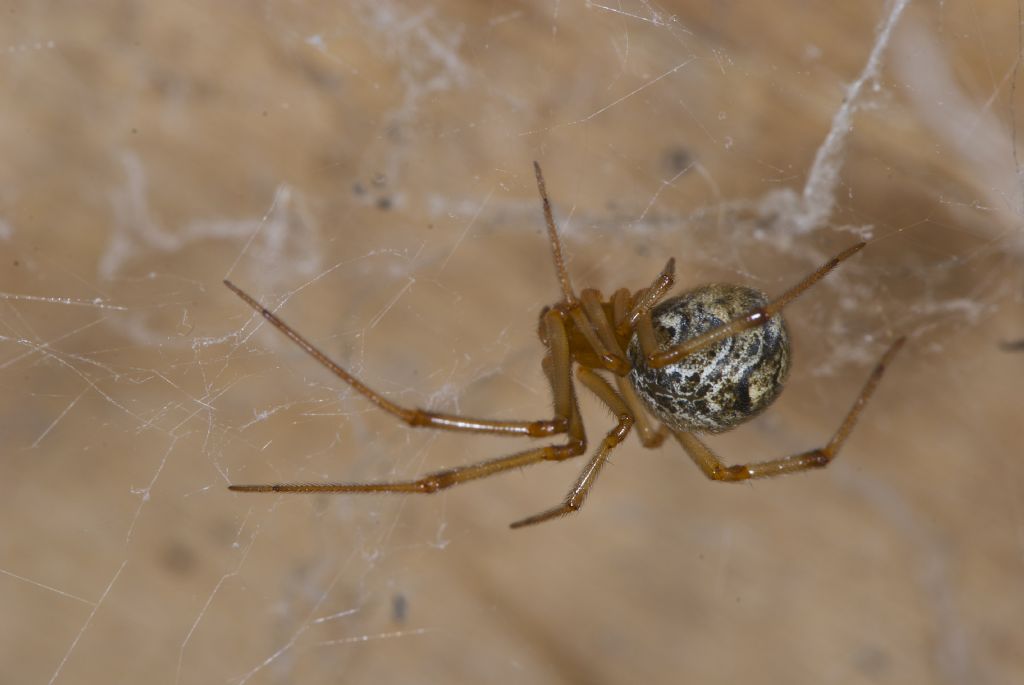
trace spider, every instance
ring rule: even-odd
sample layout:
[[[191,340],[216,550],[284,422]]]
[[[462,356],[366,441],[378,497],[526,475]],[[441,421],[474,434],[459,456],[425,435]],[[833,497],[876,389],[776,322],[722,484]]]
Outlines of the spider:
[[[540,165],[533,163],[562,300],[541,310],[538,334],[546,350],[542,365],[553,395],[554,417],[546,420],[499,420],[475,418],[400,406],[377,393],[332,360],[274,314],[228,280],[225,285],[319,363],[380,408],[413,427],[428,427],[451,431],[540,438],[566,434],[565,444],[551,444],[467,465],[435,471],[415,480],[365,483],[313,483],[229,485],[230,490],[245,492],[317,493],[433,493],[452,486],[541,462],[566,460],[583,454],[588,446],[572,375],[610,409],[617,423],[607,432],[565,499],[559,505],[510,524],[513,529],[529,526],[578,511],[610,455],[635,427],[645,448],[658,447],[670,433],[710,480],[734,482],[782,475],[829,465],[845,442],[890,362],[906,340],[899,337],[882,356],[830,441],[823,447],[790,456],[740,465],[726,465],[697,435],[726,432],[765,410],[781,392],[789,367],[789,341],[781,310],[838,266],[866,246],[863,241],[844,250],[773,301],[755,289],[733,284],[708,284],[664,300],[674,281],[674,258],[670,260],[650,286],[631,293],[623,287],[607,299],[596,289],[584,289],[577,295],[571,286]]]

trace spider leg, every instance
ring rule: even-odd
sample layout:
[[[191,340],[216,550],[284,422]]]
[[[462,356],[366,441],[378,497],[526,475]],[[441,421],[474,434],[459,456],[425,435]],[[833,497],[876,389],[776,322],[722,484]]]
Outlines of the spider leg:
[[[436,471],[414,480],[371,483],[299,483],[256,485],[229,485],[230,490],[242,492],[322,493],[421,493],[428,494],[472,480],[480,479],[504,471],[529,465],[541,461],[560,461],[577,456],[585,450],[585,441],[571,438],[567,444],[540,447],[474,464]]]
[[[630,335],[632,330],[624,321],[629,313],[631,305],[631,297],[629,291],[623,287],[614,292],[610,301],[612,305],[612,318],[616,328],[616,332],[624,336]]]
[[[649,288],[644,289],[637,293],[636,301],[630,309],[628,316],[621,319],[616,316],[616,326],[624,335],[632,331],[640,317],[649,312],[651,308],[667,294],[674,284],[675,258],[670,258],[665,267]]]
[[[431,493],[469,481],[487,477],[504,471],[529,465],[542,461],[560,461],[580,455],[586,450],[586,438],[579,410],[571,373],[571,359],[568,339],[561,313],[551,309],[545,316],[546,338],[549,351],[544,359],[543,368],[551,383],[556,419],[567,427],[568,439],[565,444],[544,446],[468,465],[436,471],[414,480],[371,483],[298,483],[243,485],[228,485],[230,490],[244,492],[318,493],[364,493],[379,492],[402,493]]]
[[[650,449],[657,448],[662,444],[669,433],[668,427],[661,423],[656,430],[652,425],[651,420],[636,392],[627,378],[616,376],[614,380],[620,396],[625,402],[635,419],[638,436],[643,446]]]
[[[692,433],[681,431],[672,431],[676,438],[688,454],[709,479],[734,482],[755,478],[767,478],[827,466],[835,457],[852,430],[865,406],[876,388],[887,366],[906,341],[906,337],[901,337],[892,344],[879,361],[838,429],[825,447],[782,458],[740,465],[726,466],[710,448]]]
[[[611,322],[603,307],[601,295],[598,290],[587,288],[580,294],[581,306],[572,309],[569,313],[577,329],[583,336],[597,357],[601,367],[619,376],[624,376],[629,372],[630,366],[621,343]]]
[[[844,261],[865,247],[866,243],[860,242],[841,252],[773,301],[769,302],[765,307],[754,310],[741,317],[686,340],[673,348],[658,351],[649,308],[641,312],[637,324],[637,333],[641,347],[651,368],[661,368],[676,362],[693,353],[735,335],[744,330],[764,324],[793,300],[819,281]]]
[[[576,483],[565,499],[560,505],[512,523],[510,527],[514,529],[537,524],[555,518],[567,515],[579,510],[602,468],[607,463],[610,452],[627,437],[634,423],[634,419],[628,407],[605,379],[589,369],[581,366],[577,368],[577,375],[580,381],[597,396],[606,403],[618,419],[616,426],[608,432],[595,453],[583,470]]]
[[[565,304],[574,305],[577,300],[573,291],[562,253],[560,242],[554,221],[552,211],[540,165],[534,160],[534,170],[539,193],[542,201],[542,206],[548,231],[549,240],[557,276],[562,290]]]
[[[549,420],[496,420],[473,418],[400,406],[390,401],[367,386],[332,360],[291,327],[245,292],[226,279],[223,283],[239,297],[314,359],[378,407],[413,427],[426,427],[461,432],[470,432],[516,436],[544,437],[565,433],[568,429],[568,415],[559,415]]]
[[[580,294],[586,313],[585,321],[577,324],[577,329],[582,331],[586,338],[586,331],[591,330],[591,337],[596,336],[602,341],[606,341],[605,348],[611,350],[612,357],[622,364],[606,364],[605,368],[612,373],[620,399],[625,402],[629,414],[633,416],[641,442],[647,449],[660,446],[669,433],[664,425],[654,428],[649,417],[631,384],[625,377],[631,368],[619,341],[617,325],[629,324],[629,293],[624,289],[618,290],[611,299],[611,317],[601,304],[600,292],[587,288]],[[638,293],[633,310],[637,311],[644,301],[649,305],[657,302],[672,285],[674,260],[670,259],[665,268],[655,281],[651,288]]]

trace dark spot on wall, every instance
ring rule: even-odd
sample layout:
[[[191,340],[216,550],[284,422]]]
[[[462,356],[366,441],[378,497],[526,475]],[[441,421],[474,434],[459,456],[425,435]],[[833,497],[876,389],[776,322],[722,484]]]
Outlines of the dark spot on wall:
[[[688,170],[694,163],[695,159],[693,154],[686,148],[682,146],[676,146],[668,149],[663,153],[663,164],[671,176],[675,176]]]
[[[892,658],[885,650],[877,646],[864,646],[854,652],[853,659],[854,668],[859,672],[872,679],[877,679],[881,677],[890,669]]]
[[[406,619],[408,611],[408,601],[404,595],[400,593],[393,595],[392,602],[392,619],[397,623],[403,623]]]
[[[196,565],[196,558],[190,547],[181,541],[172,540],[165,545],[161,554],[161,560],[165,568],[172,574],[178,576],[187,576],[192,572]]]

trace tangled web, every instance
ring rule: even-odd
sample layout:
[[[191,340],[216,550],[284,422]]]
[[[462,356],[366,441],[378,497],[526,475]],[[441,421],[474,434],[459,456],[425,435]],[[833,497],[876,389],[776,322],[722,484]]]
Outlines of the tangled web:
[[[43,3],[19,9],[4,27],[2,136],[8,163],[2,180],[0,322],[5,544],[0,550],[0,682],[625,682],[808,682],[1003,682],[1024,670],[1015,620],[1022,600],[988,594],[1021,575],[1023,471],[1014,455],[1024,317],[1020,262],[1024,184],[1018,156],[1020,9],[1010,2],[877,3],[840,8],[795,2],[753,7],[679,2],[437,3],[288,3],[274,0],[255,6],[186,7],[143,2],[57,11]],[[241,496],[226,492],[227,483],[397,479],[518,449],[502,439],[441,434],[396,425],[266,325],[219,284],[229,276],[374,388],[401,404],[499,418],[546,418],[550,404],[535,337],[537,312],[558,298],[531,172],[533,158],[542,162],[577,286],[641,288],[675,255],[682,286],[724,279],[779,293],[847,244],[866,239],[869,247],[790,308],[797,364],[782,401],[752,425],[713,442],[733,462],[785,454],[822,444],[887,342],[906,333],[911,341],[839,461],[826,472],[748,488],[708,485],[671,444],[654,453],[625,446],[580,515],[523,533],[507,532],[507,522],[556,503],[580,465],[542,466],[427,498]],[[583,400],[592,443],[607,429],[600,405]]]

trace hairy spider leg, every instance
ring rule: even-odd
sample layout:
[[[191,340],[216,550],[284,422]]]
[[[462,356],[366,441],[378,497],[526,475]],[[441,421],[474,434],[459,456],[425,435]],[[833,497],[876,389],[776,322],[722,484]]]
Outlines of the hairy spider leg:
[[[510,527],[514,529],[536,524],[573,513],[579,510],[603,467],[607,462],[611,452],[626,439],[634,423],[634,417],[627,405],[606,380],[595,372],[583,366],[577,366],[577,378],[612,410],[617,419],[616,426],[609,431],[592,457],[584,468],[576,483],[560,505],[512,523]]]
[[[576,350],[586,355],[576,360],[585,366],[604,369],[619,377],[627,375],[631,368],[624,349],[631,337],[629,322],[635,312],[645,311],[663,297],[671,283],[671,271],[674,265],[672,259],[650,288],[638,291],[632,299],[627,290],[619,289],[607,303],[598,289],[587,288],[581,292],[578,306],[564,307],[572,321],[574,330],[579,332],[587,346]]]
[[[839,427],[825,447],[782,458],[740,465],[726,466],[712,450],[693,433],[681,431],[671,431],[687,453],[709,479],[733,482],[757,478],[768,478],[827,466],[836,456],[852,430],[865,406],[877,387],[885,370],[907,339],[902,336],[892,344],[880,359]]]
[[[562,290],[564,301],[567,305],[576,305],[577,299],[572,288],[569,276],[566,268],[556,227],[541,168],[538,162],[533,162],[538,190],[541,197],[543,210],[548,232],[556,273]]]
[[[592,289],[584,289],[581,294],[580,305],[569,308],[567,312],[576,330],[582,335],[586,347],[576,352],[592,353],[594,357],[579,362],[588,366],[596,365],[618,375],[624,375],[629,372],[629,364],[621,344],[607,315],[599,291]]]
[[[665,267],[649,288],[639,291],[631,305],[628,291],[623,289],[615,293],[611,302],[614,314],[614,323],[608,320],[600,292],[595,289],[584,289],[579,299],[574,293],[566,266],[542,171],[538,162],[534,161],[535,176],[542,204],[555,269],[563,294],[562,303],[572,319],[575,328],[584,338],[603,368],[619,376],[628,374],[630,366],[619,339],[627,340],[638,318],[664,296],[673,285],[675,262],[674,258],[669,259]]]
[[[316,493],[432,493],[461,483],[486,477],[508,470],[522,467],[543,461],[562,461],[582,454],[586,448],[586,437],[579,410],[571,373],[572,361],[562,313],[551,309],[545,316],[548,352],[544,359],[544,367],[552,387],[556,420],[567,424],[568,438],[566,444],[544,446],[472,464],[436,471],[414,480],[371,483],[303,483],[252,485],[230,485],[228,489],[245,492]]]
[[[471,432],[515,436],[546,437],[566,432],[568,425],[566,417],[558,417],[548,420],[496,420],[472,418],[457,415],[428,411],[416,408],[411,409],[397,405],[371,389],[332,360],[295,330],[245,292],[226,279],[223,283],[239,297],[314,359],[381,409],[395,416],[412,427],[428,427],[461,432]]]
[[[751,311],[741,317],[688,339],[669,349],[659,351],[656,340],[649,308],[642,312],[637,323],[637,333],[640,345],[650,368],[661,368],[676,362],[704,348],[731,337],[744,330],[765,324],[773,316],[781,311],[784,307],[819,281],[844,261],[865,247],[866,242],[860,242],[841,252],[780,296],[763,307]]]
[[[674,285],[675,258],[670,258],[667,263],[650,288],[644,290],[637,294],[636,302],[625,317],[620,320],[616,314],[616,326],[618,331],[624,335],[632,333],[641,317],[652,309],[654,305],[662,299]]]

